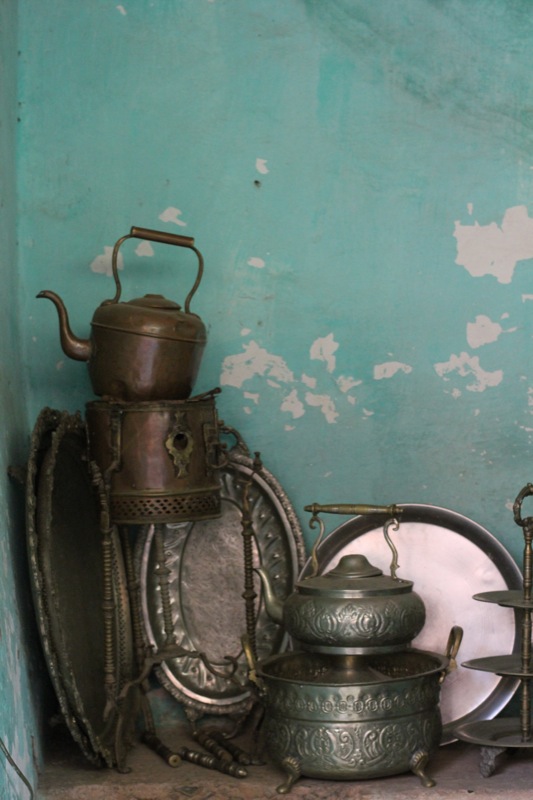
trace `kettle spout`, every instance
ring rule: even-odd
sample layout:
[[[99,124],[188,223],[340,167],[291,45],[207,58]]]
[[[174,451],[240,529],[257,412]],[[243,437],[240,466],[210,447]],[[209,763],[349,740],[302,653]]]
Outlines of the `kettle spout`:
[[[269,576],[263,568],[255,568],[255,572],[259,575],[262,583],[265,605],[267,613],[272,620],[279,625],[283,624],[283,604],[273,593]]]
[[[84,361],[88,361],[91,354],[91,343],[89,339],[82,339],[77,337],[72,333],[69,322],[68,314],[63,302],[59,296],[51,291],[45,290],[38,293],[36,298],[48,298],[55,304],[58,313],[60,329],[60,340],[63,351],[69,357],[75,360]]]

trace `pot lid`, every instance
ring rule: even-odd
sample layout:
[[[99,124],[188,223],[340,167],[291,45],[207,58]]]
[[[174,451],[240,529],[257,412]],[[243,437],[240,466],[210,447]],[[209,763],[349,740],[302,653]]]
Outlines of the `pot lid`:
[[[297,589],[303,594],[314,594],[348,597],[361,597],[373,595],[406,593],[412,590],[413,582],[383,575],[382,570],[372,565],[364,555],[358,554],[350,554],[342,557],[336,567],[324,575],[306,578],[297,583]]]
[[[159,294],[146,294],[145,296],[133,299],[127,302],[104,302],[96,309],[91,325],[98,328],[118,331],[157,338],[202,343],[206,342],[206,332],[204,324],[198,315],[182,310],[181,306]]]
[[[146,294],[144,296],[127,301],[125,305],[132,305],[150,308],[158,308],[168,310],[181,310],[181,306],[159,294]]]

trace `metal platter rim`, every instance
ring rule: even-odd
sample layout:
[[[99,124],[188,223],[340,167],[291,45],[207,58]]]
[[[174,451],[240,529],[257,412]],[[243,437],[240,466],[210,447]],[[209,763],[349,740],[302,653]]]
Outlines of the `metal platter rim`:
[[[254,472],[252,459],[244,453],[242,445],[232,449],[228,455],[228,462],[220,471],[247,477],[252,476],[252,482],[261,493],[274,505],[284,529],[285,542],[291,554],[291,590],[305,561],[306,556],[303,536],[299,520],[291,503],[280,483],[270,471],[263,466],[260,473]],[[167,662],[163,662],[153,670],[162,686],[183,705],[190,717],[198,717],[204,714],[219,715],[231,715],[246,714],[254,703],[252,689],[246,685],[237,696],[220,701],[207,698],[199,693],[194,697],[179,688],[177,677]],[[151,526],[146,526],[146,536],[138,538],[135,553],[135,569],[140,581],[141,607],[143,622],[143,632],[148,646],[153,646],[155,638],[150,618],[150,612],[147,591],[147,573],[150,554],[152,536],[150,532]],[[288,643],[288,638],[285,634],[279,650],[284,649]],[[217,522],[206,520],[207,525]],[[191,523],[179,523],[185,526]]]
[[[39,540],[37,532],[37,486],[44,456],[38,464],[39,450],[46,436],[53,434],[64,420],[73,419],[68,413],[44,407],[38,416],[32,434],[30,452],[27,468],[26,491],[26,536],[31,588],[39,635],[50,677],[64,719],[70,733],[88,760],[95,765],[101,765],[101,758],[90,739],[80,726],[71,706],[66,688],[63,682],[59,665],[58,656],[53,645],[45,599],[44,582],[39,553]]]
[[[502,747],[531,749],[533,745],[533,740],[523,741],[521,735],[521,722],[519,718],[506,717],[494,719],[477,721],[456,726],[455,731],[457,738],[468,743],[489,747]]]
[[[520,570],[504,546],[482,525],[454,510],[430,504],[397,503],[396,506],[401,509],[400,522],[417,522],[431,524],[448,529],[465,538],[485,553],[493,562],[510,590],[522,589],[522,576]],[[372,515],[350,517],[327,535],[317,549],[319,572],[326,568],[336,555],[348,545],[365,534],[378,529],[386,518]],[[518,679],[502,675],[497,686],[488,696],[481,700],[474,710],[458,718],[444,724],[441,744],[448,744],[456,740],[455,731],[460,725],[485,719],[499,713],[514,695],[519,685]],[[518,652],[520,648],[520,628],[516,625],[512,652]],[[304,566],[299,579],[305,578],[312,570],[311,557]]]
[[[53,509],[58,454],[65,437],[71,434],[76,436],[82,450],[85,439],[85,426],[79,414],[71,415],[67,412],[51,412],[59,422],[52,431],[49,445],[44,453],[39,468],[36,463],[37,445],[32,448],[28,472],[27,495],[27,522],[31,579],[39,631],[49,672],[63,716],[69,731],[87,759],[95,765],[115,766],[120,760],[117,749],[125,744],[109,734],[115,724],[122,729],[125,720],[121,715],[114,723],[112,714],[104,723],[101,733],[95,731],[86,713],[84,700],[70,662],[70,654],[60,647],[58,637],[62,627],[62,621],[52,619],[51,608],[56,602],[56,586],[47,575],[54,572],[50,559],[51,552],[44,552],[47,538],[43,546],[43,514],[49,517],[46,524],[50,525],[48,541],[54,536]],[[114,600],[120,621],[115,617],[114,642],[116,646],[117,670],[121,671],[127,659],[133,668],[133,646],[129,606],[124,608],[128,596],[125,574],[117,532],[112,528],[110,535],[112,574]],[[103,514],[107,512],[102,477],[97,473],[91,474],[87,464],[86,489],[90,491],[96,515],[101,524]],[[36,426],[34,441],[38,443],[42,421],[40,416]],[[113,744],[108,746],[102,739],[105,734]],[[43,418],[47,418],[49,410],[45,408]]]

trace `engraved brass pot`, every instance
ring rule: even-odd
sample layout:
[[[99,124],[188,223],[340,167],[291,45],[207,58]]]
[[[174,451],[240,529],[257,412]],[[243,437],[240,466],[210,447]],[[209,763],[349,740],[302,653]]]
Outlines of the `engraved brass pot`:
[[[89,375],[96,395],[128,402],[187,398],[193,389],[206,341],[206,329],[200,317],[190,311],[190,302],[200,283],[203,272],[203,258],[194,245],[194,238],[135,227],[131,227],[130,233],[117,241],[113,250],[112,269],[116,287],[115,297],[101,303],[94,313],[91,325],[91,336],[88,340],[76,337],[71,330],[65,305],[58,295],[48,290],[40,292],[37,297],[50,299],[56,307],[59,316],[61,345],[66,355],[73,359],[88,362]],[[120,302],[121,284],[118,275],[117,258],[120,245],[129,238],[143,239],[192,249],[197,256],[199,264],[195,283],[186,298],[183,311],[178,304],[158,294],[150,294],[125,302]]]
[[[286,773],[286,781],[278,787],[278,793],[287,793],[300,775],[315,778],[346,780],[368,779],[393,775],[412,770],[427,787],[435,784],[424,771],[430,754],[440,743],[442,726],[439,705],[440,685],[448,669],[448,656],[414,649],[401,653],[366,656],[339,656],[314,653],[290,653],[272,657],[259,663],[254,674],[266,710],[262,731],[269,755]]]
[[[374,566],[362,555],[346,555],[334,569],[325,574],[303,579],[296,583],[294,592],[282,603],[271,590],[269,576],[261,569],[257,569],[262,582],[266,609],[274,621],[283,625],[297,646],[308,651],[336,654],[366,654],[402,651],[422,629],[425,621],[425,609],[423,601],[413,590],[413,582],[384,575],[380,569]]]

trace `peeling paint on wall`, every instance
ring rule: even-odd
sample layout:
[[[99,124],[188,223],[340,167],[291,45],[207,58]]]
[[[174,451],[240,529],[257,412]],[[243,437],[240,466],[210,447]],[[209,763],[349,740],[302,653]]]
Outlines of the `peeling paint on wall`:
[[[444,378],[444,380],[449,380],[448,374],[455,372],[461,377],[474,377],[474,382],[467,384],[466,389],[469,391],[480,392],[484,391],[489,387],[493,387],[497,386],[503,381],[503,370],[486,371],[481,367],[477,356],[470,356],[467,352],[463,352],[459,355],[452,354],[448,362],[444,362],[435,364],[434,368],[438,375]]]
[[[491,321],[489,317],[485,315],[478,315],[473,323],[467,323],[467,330],[466,334],[468,343],[471,348],[475,349],[481,346],[497,341],[502,333],[510,333],[514,332],[518,329],[515,327],[504,330],[499,323]],[[508,317],[505,313],[501,319]]]
[[[256,268],[260,269],[265,267],[266,263],[264,260],[258,257],[250,257],[252,258],[248,259],[247,264]]]
[[[266,375],[271,376],[285,383],[294,382],[294,375],[285,362],[281,357],[270,353],[265,349],[261,347],[252,339],[249,343],[245,344],[243,353],[225,358],[222,365],[221,384],[241,388],[244,382],[250,379],[255,375]]]
[[[334,354],[340,345],[335,341],[332,332],[325,337],[318,338],[312,343],[310,350],[310,358],[316,360],[324,361],[326,363],[328,372],[333,372],[336,365],[336,360]]]
[[[297,389],[293,389],[284,399],[280,407],[280,410],[291,414],[294,420],[301,417],[305,414],[305,408],[298,396]]]
[[[256,170],[261,174],[268,174],[269,170],[267,166],[267,159],[257,158],[256,161]]]
[[[321,395],[307,392],[305,396],[305,400],[308,405],[320,408],[328,423],[336,423],[339,414],[336,410],[335,405],[331,397],[327,395]]]
[[[90,264],[90,269],[95,273],[104,274],[108,276],[112,276],[112,259],[113,247],[104,246],[104,253],[97,256]],[[117,256],[117,265],[118,269],[123,269],[123,257],[120,251]]]
[[[474,278],[492,274],[501,283],[511,283],[518,261],[533,259],[533,219],[529,217],[527,208],[522,205],[506,209],[501,226],[494,222],[487,225],[480,225],[476,222],[472,225],[464,225],[456,220],[454,235],[457,241],[457,264],[464,267]]]
[[[341,375],[336,380],[339,389],[342,393],[346,393],[351,389],[357,386],[362,384],[362,380],[356,380],[352,377]]]
[[[240,390],[246,382],[262,377],[270,388],[284,392],[284,387],[288,384],[296,384],[288,394],[284,393],[279,406],[281,412],[291,414],[294,419],[300,419],[306,412],[305,405],[320,410],[328,424],[336,423],[340,415],[335,399],[328,392],[312,391],[320,387],[320,377],[312,376],[303,371],[299,380],[282,356],[270,353],[255,341],[251,341],[243,345],[243,352],[235,355],[227,356],[223,361],[220,380],[221,385],[231,386]],[[310,359],[322,362],[326,368],[322,374],[329,388],[332,384],[329,375],[335,369],[336,361],[335,354],[339,347],[332,334],[315,339],[309,350]],[[347,375],[341,375],[334,379],[334,386],[339,390],[339,398],[353,409],[357,403],[357,398],[347,392],[364,382]],[[243,398],[250,399],[260,398],[258,393],[243,392]],[[251,329],[243,328],[241,334],[248,334]],[[304,392],[302,400],[300,391]]]
[[[154,255],[154,251],[152,246],[149,241],[143,240],[138,245],[135,250],[136,255],[143,257],[150,257]]]
[[[317,379],[313,377],[309,376],[304,373],[302,373],[301,378],[302,383],[309,388],[313,389],[316,388],[317,383]]]
[[[490,318],[484,315],[478,315],[473,323],[467,323],[467,330],[466,334],[468,343],[471,348],[477,348],[483,345],[497,341],[503,330],[500,324],[491,321]]]
[[[181,219],[182,211],[179,209],[171,206],[166,209],[159,215],[159,219],[165,222],[171,222],[179,226],[183,227],[187,226],[187,223]]]
[[[243,394],[244,398],[253,401],[256,405],[259,404],[260,397],[259,393],[245,392]]]
[[[400,362],[395,361],[393,362],[385,362],[374,366],[373,376],[375,380],[389,379],[399,372],[402,372],[408,374],[412,372],[412,368],[410,365]]]

